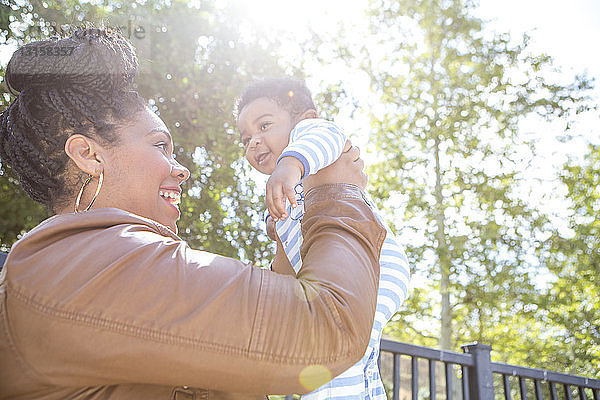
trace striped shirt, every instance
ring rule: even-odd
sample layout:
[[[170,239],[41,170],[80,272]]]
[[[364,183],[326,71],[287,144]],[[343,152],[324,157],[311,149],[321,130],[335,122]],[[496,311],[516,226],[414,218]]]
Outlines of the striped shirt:
[[[350,400],[368,399],[383,400],[387,399],[381,380],[377,363],[382,330],[391,318],[396,313],[407,296],[409,277],[408,261],[403,250],[396,241],[390,229],[386,226],[387,233],[380,256],[380,278],[375,317],[368,348],[362,359],[340,375],[314,391],[301,397],[306,400],[323,400],[327,399]],[[305,171],[303,178],[333,163],[341,155],[347,137],[335,123],[320,119],[306,119],[299,122],[291,132],[288,146],[283,151],[278,160],[286,156],[293,156],[302,162]],[[289,216],[284,220],[276,222],[276,230],[288,258],[296,273],[302,268],[300,250],[303,240],[300,228],[302,218],[304,214],[304,196],[302,182],[295,186],[298,207],[292,208],[288,201],[286,212]],[[374,207],[373,203],[366,197],[377,218],[383,223],[382,219]]]

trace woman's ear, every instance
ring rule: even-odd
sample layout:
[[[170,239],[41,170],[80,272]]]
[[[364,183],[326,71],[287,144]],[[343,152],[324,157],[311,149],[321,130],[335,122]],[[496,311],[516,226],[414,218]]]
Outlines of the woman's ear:
[[[92,139],[80,134],[74,134],[68,138],[65,144],[65,151],[68,156],[77,166],[80,170],[93,176],[96,176],[101,168],[102,160],[100,153],[101,147]]]

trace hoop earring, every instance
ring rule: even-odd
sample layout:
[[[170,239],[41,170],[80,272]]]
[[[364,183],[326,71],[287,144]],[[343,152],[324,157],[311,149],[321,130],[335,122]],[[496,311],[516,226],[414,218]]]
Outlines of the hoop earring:
[[[74,209],[75,213],[79,213],[79,206],[80,202],[84,189],[87,185],[93,178],[89,173],[87,178],[84,182],[78,194],[75,205]],[[98,185],[94,195],[91,201],[87,207],[82,211],[87,211],[90,209],[97,197],[101,188],[103,181],[103,171],[101,170],[100,172]]]

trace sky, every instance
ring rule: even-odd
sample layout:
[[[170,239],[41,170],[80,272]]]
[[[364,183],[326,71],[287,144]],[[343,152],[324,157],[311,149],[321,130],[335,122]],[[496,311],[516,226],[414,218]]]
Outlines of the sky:
[[[531,38],[531,50],[538,53],[545,53],[553,57],[555,66],[561,69],[563,78],[567,83],[576,74],[587,73],[588,77],[595,79],[595,87],[591,95],[596,105],[600,103],[600,52],[595,50],[597,46],[593,44],[600,38],[600,0],[572,0],[568,2],[557,0],[480,0],[480,16],[489,21],[488,28],[498,31],[508,31],[514,36],[527,32]],[[554,216],[554,223],[564,235],[569,235],[569,229],[563,224],[569,206],[561,199],[567,190],[556,182],[556,172],[568,159],[579,160],[587,151],[588,143],[600,144],[600,111],[577,116],[572,129],[575,139],[563,144],[557,138],[563,136],[564,121],[558,120],[548,123],[532,117],[524,120],[521,124],[521,131],[536,139],[537,154],[533,167],[526,176],[533,187],[537,187],[537,194],[540,198],[534,200],[543,211]]]
[[[531,36],[531,50],[541,53],[545,53],[553,57],[556,65],[562,69],[564,80],[568,80],[576,74],[587,73],[589,77],[595,78],[595,88],[592,95],[596,103],[600,103],[600,52],[596,50],[596,43],[600,38],[600,0],[572,0],[568,2],[557,0],[505,0],[501,1],[480,0],[480,17],[490,20],[488,27],[499,32],[508,30],[512,35],[520,35],[526,32]],[[578,152],[582,150],[586,140],[596,144],[600,143],[600,119],[597,113],[580,117],[573,130],[579,132],[585,139],[565,148],[566,152]],[[529,121],[523,129],[539,131],[547,127],[535,121]],[[556,142],[542,140],[541,144],[551,148],[557,146]]]
[[[573,68],[577,72],[588,70],[591,75],[597,77],[600,81],[600,52],[596,51],[594,43],[600,38],[600,0],[573,0],[569,1],[557,0],[480,0],[480,17],[491,20],[488,27],[501,31],[509,31],[514,34],[529,32],[532,38],[532,48],[553,55],[558,65],[563,65],[566,69]]]

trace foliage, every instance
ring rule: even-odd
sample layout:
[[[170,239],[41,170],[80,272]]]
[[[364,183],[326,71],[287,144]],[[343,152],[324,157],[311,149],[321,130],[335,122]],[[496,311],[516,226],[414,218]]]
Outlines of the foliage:
[[[141,66],[136,87],[163,119],[173,134],[178,160],[192,171],[192,177],[187,184],[188,193],[181,205],[180,235],[192,246],[225,255],[260,261],[264,266],[271,247],[259,228],[262,200],[248,176],[248,168],[240,160],[242,152],[234,128],[233,107],[235,98],[250,80],[269,74],[281,73],[274,54],[277,43],[265,40],[258,41],[249,34],[252,28],[243,24],[243,17],[235,7],[235,3],[218,8],[210,2],[165,1],[125,2],[117,1],[87,2],[65,1],[32,1],[23,6],[11,3],[12,9],[9,13],[14,22],[9,25],[4,6],[1,15],[3,37],[16,45],[56,34],[65,34],[83,23],[120,29],[136,45]],[[6,175],[2,175],[0,183],[11,190],[4,193],[0,201],[7,201],[5,209],[12,219],[1,228],[0,242],[8,247],[21,232],[30,228],[46,216],[39,207],[26,200],[22,193]],[[24,26],[18,26],[17,21],[27,21]]]
[[[516,42],[507,34],[488,34],[483,22],[474,16],[475,3],[467,0],[411,0],[395,1],[377,0],[371,2],[371,27],[382,57],[365,50],[365,68],[372,76],[373,86],[385,107],[373,114],[373,130],[379,162],[371,168],[373,195],[395,220],[399,237],[407,246],[411,264],[427,284],[413,294],[405,310],[386,331],[403,340],[431,345],[438,337],[442,348],[456,348],[458,344],[477,340],[491,345],[500,351],[495,357],[510,361],[518,354],[541,345],[535,337],[535,323],[532,331],[523,331],[524,321],[533,322],[531,305],[537,302],[539,292],[533,277],[544,270],[534,257],[535,249],[549,228],[548,219],[532,205],[522,179],[522,171],[527,169],[534,149],[519,133],[519,122],[532,112],[547,119],[559,117],[567,119],[571,112],[585,109],[588,81],[578,76],[572,84],[562,85],[548,80],[552,60],[546,55],[533,55],[528,52],[528,37]]]
[[[11,245],[23,232],[32,228],[42,220],[48,217],[48,213],[44,207],[30,199],[16,182],[16,180],[12,175],[9,167],[2,165],[0,159],[0,251],[7,252]],[[27,7],[18,5],[13,0],[0,4],[0,43],[15,39],[15,34],[10,28],[11,18],[16,20],[12,24],[22,21],[21,14],[29,11]],[[8,93],[8,89],[3,81],[5,66],[0,66],[0,109],[4,109],[11,98]]]
[[[0,251],[7,252],[12,244],[11,240],[4,240],[4,237],[9,238],[18,238],[22,233],[34,227],[42,220],[49,216],[45,208],[32,200],[28,197],[17,182],[10,175],[7,167],[4,174],[0,176],[0,225],[3,237],[0,241]]]
[[[567,162],[561,173],[561,180],[567,188],[567,198],[570,203],[570,214],[563,229],[556,229],[548,241],[544,242],[540,254],[544,261],[556,278],[552,283],[550,290],[544,295],[538,315],[538,319],[546,323],[548,330],[548,334],[556,343],[560,343],[560,350],[555,355],[558,364],[571,367],[569,371],[600,378],[600,299],[597,292],[600,282],[600,221],[597,217],[600,213],[600,145],[590,145],[588,153],[582,163]]]

